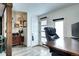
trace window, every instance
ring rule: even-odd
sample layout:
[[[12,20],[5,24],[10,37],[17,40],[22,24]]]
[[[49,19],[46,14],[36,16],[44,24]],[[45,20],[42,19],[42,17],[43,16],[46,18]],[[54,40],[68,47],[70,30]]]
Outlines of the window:
[[[58,37],[63,37],[63,20],[59,21],[56,21],[55,23],[56,33],[60,36]]]
[[[47,25],[47,20],[42,20],[41,23],[41,25]]]
[[[45,37],[45,32],[41,32],[41,36],[44,37]]]
[[[41,20],[41,30],[40,28],[41,32],[41,41],[44,45],[46,43],[46,39],[45,32],[44,28],[47,27],[47,20]]]

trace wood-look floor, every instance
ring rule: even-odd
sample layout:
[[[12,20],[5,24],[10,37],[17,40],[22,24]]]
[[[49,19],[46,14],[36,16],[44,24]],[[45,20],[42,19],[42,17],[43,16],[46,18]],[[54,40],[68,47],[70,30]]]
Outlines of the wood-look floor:
[[[14,46],[12,49],[12,56],[51,56],[51,53],[50,53],[48,48],[46,47],[41,46],[29,47],[18,46]],[[5,55],[4,51],[1,55],[0,53],[1,56],[5,56]]]

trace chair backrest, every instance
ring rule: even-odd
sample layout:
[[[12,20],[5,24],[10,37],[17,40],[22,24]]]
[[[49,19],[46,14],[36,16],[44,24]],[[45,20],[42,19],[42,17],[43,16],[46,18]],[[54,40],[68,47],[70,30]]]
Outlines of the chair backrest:
[[[47,40],[48,41],[54,41],[54,40],[59,38],[59,37],[56,33],[56,29],[51,27],[46,27],[44,28]]]
[[[56,34],[56,29],[51,27],[45,27],[45,29],[44,27],[45,31],[47,34],[52,36]]]

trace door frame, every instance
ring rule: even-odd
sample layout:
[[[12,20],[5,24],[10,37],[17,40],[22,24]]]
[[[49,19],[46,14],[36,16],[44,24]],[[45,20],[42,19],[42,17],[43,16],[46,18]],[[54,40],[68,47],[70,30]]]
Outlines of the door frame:
[[[43,19],[38,18],[38,41],[39,45],[43,45],[41,43],[41,21],[43,20],[47,20],[47,24],[48,26],[48,22],[47,18]]]

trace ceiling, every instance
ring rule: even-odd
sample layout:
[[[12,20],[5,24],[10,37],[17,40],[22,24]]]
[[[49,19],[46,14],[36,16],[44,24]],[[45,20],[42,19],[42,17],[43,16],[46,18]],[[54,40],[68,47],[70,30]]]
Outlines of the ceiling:
[[[17,11],[21,11],[30,12],[32,14],[37,15],[41,15],[50,11],[53,11],[57,9],[69,6],[74,4],[76,3],[14,3],[13,6],[13,10]]]
[[[33,14],[34,15],[38,15],[36,16],[41,15],[50,11],[53,11],[67,6],[74,5],[74,3],[13,3],[13,10],[18,11],[22,11]],[[0,3],[0,16],[2,16],[3,12],[3,11],[5,7],[4,5]]]
[[[0,16],[2,16],[5,6],[6,5],[4,5],[0,3]]]

